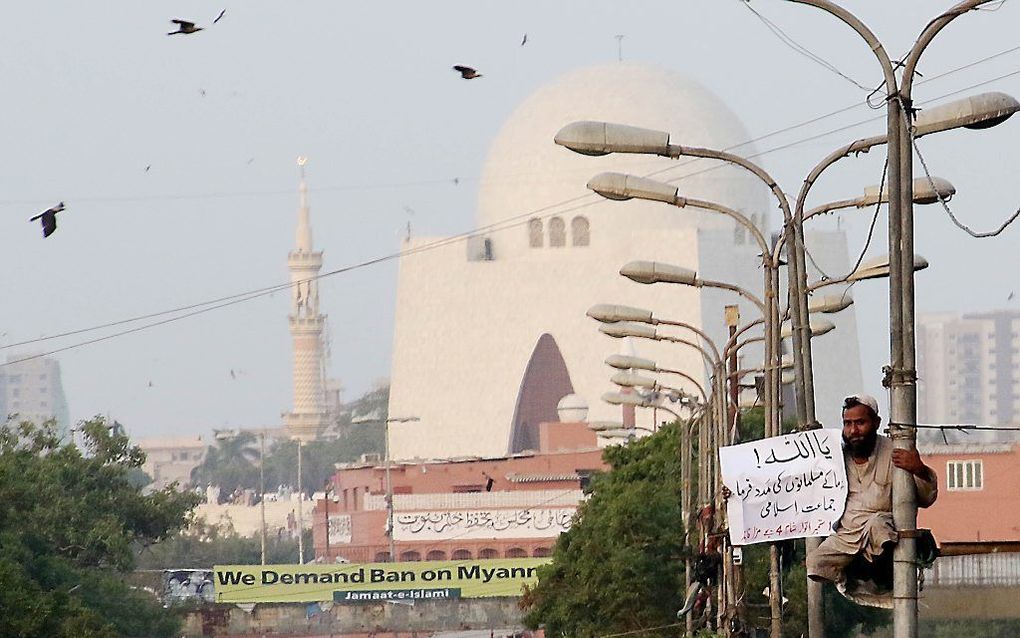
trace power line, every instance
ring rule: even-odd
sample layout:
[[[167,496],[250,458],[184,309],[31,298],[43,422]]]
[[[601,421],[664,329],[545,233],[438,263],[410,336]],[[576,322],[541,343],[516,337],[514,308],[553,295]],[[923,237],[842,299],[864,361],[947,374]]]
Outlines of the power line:
[[[309,280],[328,277],[441,247],[489,232],[498,232],[519,226],[534,218],[543,219],[587,207],[602,201],[597,199],[578,206],[537,215],[542,212],[594,197],[590,194],[584,194],[495,222],[489,225],[454,235],[407,250],[395,252],[322,274],[307,280],[279,284],[167,310],[115,321],[53,335],[0,346],[0,350],[93,331],[166,315],[212,306],[216,309],[255,299]],[[188,312],[178,317],[160,321],[110,335],[4,363],[0,367],[103,341],[200,314],[206,311]],[[877,116],[832,129],[824,132],[748,155],[746,159],[752,159],[812,141],[880,119],[885,116]],[[1020,74],[1018,70],[918,103],[924,104]],[[676,182],[727,166],[724,162],[668,180]],[[675,164],[647,173],[644,177],[649,177],[681,168],[699,160],[694,159]],[[750,141],[732,146],[725,150],[729,150],[778,134],[773,132]],[[784,132],[797,127],[787,127]],[[810,122],[819,121],[814,117]],[[1003,52],[993,57],[1007,53]]]
[[[797,42],[777,25],[753,8],[748,0],[737,0],[762,21],[772,33],[791,49],[847,81],[862,90],[874,92],[871,88],[863,85],[841,71],[835,66]]]

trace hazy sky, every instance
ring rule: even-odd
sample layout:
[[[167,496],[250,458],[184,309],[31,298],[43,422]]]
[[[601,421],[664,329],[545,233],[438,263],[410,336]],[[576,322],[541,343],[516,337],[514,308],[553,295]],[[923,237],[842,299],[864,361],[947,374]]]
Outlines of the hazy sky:
[[[864,123],[759,158],[792,194],[813,163],[839,145],[884,131],[883,113],[864,106],[865,91],[789,48],[738,0],[534,2],[295,2],[24,2],[7,6],[0,57],[4,89],[0,109],[1,346],[286,282],[286,255],[294,240],[298,155],[306,155],[315,239],[329,270],[392,253],[409,218],[415,234],[451,234],[472,228],[481,163],[505,118],[535,89],[574,68],[617,60],[617,33],[625,60],[673,69],[700,81],[727,102],[755,138],[857,104],[847,111],[757,142],[762,151],[871,119]],[[277,294],[58,354],[73,420],[107,412],[137,436],[206,433],[211,427],[276,425],[291,403],[288,294]],[[919,311],[975,311],[1020,306],[1005,299],[1018,283],[1020,223],[997,239],[975,240],[955,229],[938,207],[918,208],[917,248],[933,265],[917,277]],[[352,399],[389,373],[396,267],[393,261],[324,279],[320,291],[332,334],[331,376],[341,379]],[[919,142],[934,173],[952,180],[959,192],[951,206],[964,221],[981,230],[995,227],[1019,205],[1020,117],[993,130],[951,132]],[[1019,4],[1007,2],[996,12],[971,13],[947,28],[922,60],[918,102],[1013,73],[967,93],[994,90],[1020,95],[1020,49],[942,77],[935,76],[1018,46]],[[882,76],[870,52],[849,29],[816,9],[777,0],[753,0],[753,6],[800,43],[864,86],[877,86]],[[845,1],[883,39],[893,58],[900,57],[926,22],[949,3]],[[880,394],[880,371],[888,352],[887,293],[883,282],[865,282],[854,289],[867,391]],[[876,151],[833,168],[815,190],[815,202],[857,195],[881,176],[883,153]],[[50,351],[109,334],[115,328],[9,348],[3,355]],[[28,217],[60,200],[67,203],[57,233],[46,241]],[[863,246],[871,215],[853,210],[842,217],[853,253]],[[194,35],[166,37],[175,16],[210,28]],[[465,82],[449,68],[458,63],[476,66],[486,77]],[[886,253],[884,213],[868,255]],[[209,24],[223,7],[227,13],[217,25]]]

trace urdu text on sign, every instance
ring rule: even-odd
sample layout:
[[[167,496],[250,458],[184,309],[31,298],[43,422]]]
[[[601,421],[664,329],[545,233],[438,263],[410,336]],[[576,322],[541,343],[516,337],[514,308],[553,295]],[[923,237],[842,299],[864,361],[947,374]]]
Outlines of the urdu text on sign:
[[[830,535],[843,513],[847,496],[847,483],[840,429],[816,429],[721,448],[719,452],[722,480],[732,493],[726,504],[732,545],[743,545],[794,538]]]

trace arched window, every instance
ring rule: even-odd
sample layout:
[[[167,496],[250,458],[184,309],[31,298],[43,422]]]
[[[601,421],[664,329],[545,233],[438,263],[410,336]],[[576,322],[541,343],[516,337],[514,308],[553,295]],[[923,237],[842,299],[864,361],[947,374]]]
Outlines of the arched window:
[[[443,561],[447,560],[446,552],[439,550],[431,550],[426,555],[426,560],[431,561]]]
[[[533,550],[532,557],[538,558],[547,557],[551,555],[551,550],[547,547],[538,547]]]
[[[549,220],[548,229],[549,227],[549,247],[563,247],[566,245],[565,228],[565,224],[562,218],[558,217],[554,217]]]
[[[572,246],[588,246],[590,242],[590,234],[589,223],[586,217],[582,216],[577,216],[572,219],[571,226]]]
[[[421,556],[419,552],[413,551],[408,551],[400,554],[400,560],[403,562],[412,562],[421,561]]]
[[[374,558],[374,562],[390,562],[390,556],[388,552],[377,552]]]
[[[497,550],[490,548],[484,548],[479,551],[478,556],[481,559],[493,559],[499,557],[499,553]]]
[[[457,549],[452,554],[452,560],[470,560],[472,557],[470,550],[464,549]]]
[[[543,225],[541,219],[534,218],[529,221],[528,227],[529,235],[529,245],[533,248],[541,248],[543,245]]]
[[[527,553],[524,549],[517,547],[507,549],[506,554],[506,558],[525,558],[529,555]]]

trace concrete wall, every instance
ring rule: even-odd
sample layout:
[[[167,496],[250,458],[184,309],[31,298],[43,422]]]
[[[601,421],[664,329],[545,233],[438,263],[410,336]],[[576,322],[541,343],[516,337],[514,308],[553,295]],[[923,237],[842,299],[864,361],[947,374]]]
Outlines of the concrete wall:
[[[334,605],[309,617],[309,607],[304,604],[258,604],[249,612],[235,605],[208,605],[187,613],[182,633],[185,638],[212,637],[219,638],[272,635],[277,638],[289,636],[324,636],[372,634],[379,638],[381,634],[394,633],[411,634],[422,637],[443,631],[490,630],[497,635],[504,635],[507,628],[520,629],[522,612],[518,607],[518,597],[503,598],[465,599],[450,601],[419,602],[412,606],[393,604]]]

